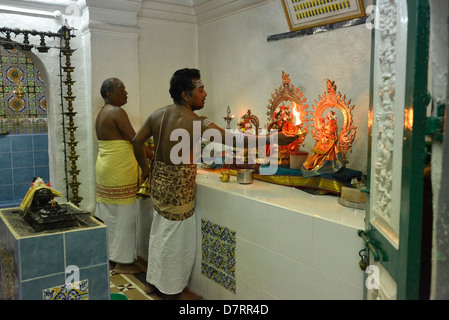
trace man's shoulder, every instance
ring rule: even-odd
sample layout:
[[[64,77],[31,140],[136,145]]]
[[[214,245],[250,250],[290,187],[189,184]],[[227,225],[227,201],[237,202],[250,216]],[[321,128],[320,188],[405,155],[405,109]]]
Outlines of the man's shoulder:
[[[161,118],[163,113],[171,106],[169,105],[162,107],[156,110],[150,114],[150,118],[155,119]]]
[[[173,104],[169,104],[171,105],[168,105],[161,107],[154,112],[155,113],[162,113],[171,108],[175,105]]]
[[[121,107],[119,106],[107,105],[103,107],[103,112],[105,112],[109,114],[115,115],[119,115],[126,114],[126,111]]]

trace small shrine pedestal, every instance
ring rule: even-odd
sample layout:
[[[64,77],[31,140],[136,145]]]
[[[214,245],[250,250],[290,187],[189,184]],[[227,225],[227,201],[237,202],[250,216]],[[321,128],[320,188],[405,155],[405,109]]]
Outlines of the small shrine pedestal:
[[[0,210],[0,299],[5,300],[73,300],[77,299],[90,300],[109,300],[110,294],[108,253],[107,242],[107,227],[87,213],[79,212],[76,216],[79,223],[75,226],[43,231],[36,231],[21,217],[19,208],[9,208]],[[77,209],[73,204],[60,204],[76,211]]]

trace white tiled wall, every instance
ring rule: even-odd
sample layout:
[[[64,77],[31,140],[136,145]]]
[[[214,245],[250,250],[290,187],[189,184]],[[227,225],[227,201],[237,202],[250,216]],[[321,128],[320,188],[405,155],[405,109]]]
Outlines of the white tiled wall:
[[[236,295],[230,292],[201,274],[201,230],[198,226],[197,257],[189,286],[190,289],[208,299],[284,299],[363,299],[363,272],[359,267],[359,258],[358,253],[364,246],[363,242],[357,235],[357,228],[322,219],[320,215],[302,214],[299,209],[294,211],[245,196],[245,192],[225,190],[205,184],[197,184],[196,201],[197,222],[204,219],[236,231]],[[266,188],[270,188],[271,184],[266,184]],[[228,185],[224,188],[232,188]]]

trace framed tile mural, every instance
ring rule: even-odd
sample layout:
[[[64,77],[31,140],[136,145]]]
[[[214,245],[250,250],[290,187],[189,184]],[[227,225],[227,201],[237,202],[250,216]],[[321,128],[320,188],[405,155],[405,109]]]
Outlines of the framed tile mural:
[[[16,49],[8,50],[0,46],[0,131],[12,134],[37,133],[42,133],[47,132],[47,106],[45,84],[40,72],[31,59],[24,55],[21,51]]]
[[[321,26],[343,21],[364,17],[365,15],[365,10],[363,4],[363,0],[281,0],[283,5],[288,24],[291,32],[299,30]]]

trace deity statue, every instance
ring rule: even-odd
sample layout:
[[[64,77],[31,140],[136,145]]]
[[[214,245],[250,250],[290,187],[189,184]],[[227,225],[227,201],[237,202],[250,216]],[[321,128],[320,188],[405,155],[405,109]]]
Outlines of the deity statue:
[[[308,132],[308,121],[307,117],[308,113],[307,109],[306,98],[303,97],[303,93],[292,85],[289,76],[286,72],[282,71],[282,85],[273,93],[269,102],[267,116],[267,123],[266,127],[268,132],[271,130],[277,130],[286,133],[300,134],[296,140],[287,146],[277,146],[277,152],[280,165],[289,165],[290,158],[290,154],[299,152],[300,145],[304,145],[304,141],[305,137]],[[272,156],[271,146],[267,146],[266,151],[266,156]],[[297,116],[293,116],[296,111]]]
[[[335,173],[345,166],[343,158],[338,146],[338,133],[337,118],[334,111],[330,110],[328,116],[319,120],[317,130],[319,138],[312,150],[312,154],[305,160],[301,169],[303,176],[308,177],[314,176],[322,174]]]
[[[34,177],[30,187],[20,206],[20,210],[23,214],[23,218],[28,224],[32,226],[35,231],[41,231],[65,227],[69,227],[77,225],[77,221],[67,209],[59,205],[57,201],[53,198],[63,196],[60,192],[51,188],[49,183],[45,183],[41,177]]]

